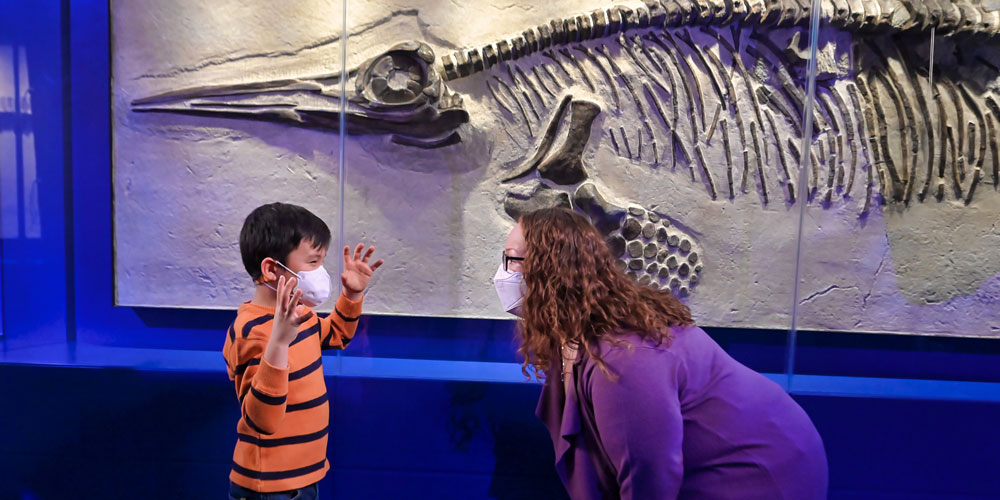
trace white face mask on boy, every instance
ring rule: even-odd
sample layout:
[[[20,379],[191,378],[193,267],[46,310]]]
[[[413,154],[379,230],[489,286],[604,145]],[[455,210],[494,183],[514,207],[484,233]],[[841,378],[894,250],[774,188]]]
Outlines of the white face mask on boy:
[[[283,264],[279,261],[275,261],[286,270],[296,276],[298,280],[297,288],[302,291],[301,299],[304,304],[310,307],[316,307],[326,302],[330,297],[332,293],[332,279],[330,275],[323,266],[313,270],[296,273]],[[267,284],[268,287],[275,289],[272,285]]]
[[[502,264],[498,269],[493,279],[498,296],[502,306],[506,312],[516,315],[520,317],[520,308],[523,302],[525,290],[522,273],[516,272],[504,271]]]

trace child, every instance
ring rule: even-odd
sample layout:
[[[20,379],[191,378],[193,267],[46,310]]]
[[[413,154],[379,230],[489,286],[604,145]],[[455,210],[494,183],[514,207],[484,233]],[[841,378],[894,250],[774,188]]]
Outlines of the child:
[[[354,335],[362,307],[363,293],[374,271],[383,264],[382,260],[368,264],[375,247],[369,247],[362,258],[363,244],[357,245],[352,258],[348,246],[343,249],[344,271],[341,276],[342,292],[330,317],[321,318],[311,309],[328,301],[332,288],[331,277],[322,265],[332,236],[325,223],[306,209],[290,204],[274,203],[256,208],[245,220],[240,236],[240,249],[244,266],[257,286],[253,298],[239,307],[236,320],[229,329],[224,348],[229,378],[234,381],[241,408],[241,417],[237,426],[238,436],[230,479],[230,498],[253,499],[264,493],[284,492],[291,498],[316,498],[318,483],[330,468],[326,458],[329,411],[321,358],[321,349],[344,349]]]

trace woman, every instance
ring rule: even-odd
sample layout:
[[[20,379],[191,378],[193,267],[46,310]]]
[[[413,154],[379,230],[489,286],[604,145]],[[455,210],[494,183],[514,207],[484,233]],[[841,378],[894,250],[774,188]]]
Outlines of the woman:
[[[668,498],[735,499],[749,498],[806,500],[826,497],[828,474],[823,443],[807,415],[779,386],[731,358],[691,320],[690,310],[669,293],[638,284],[619,270],[599,232],[581,215],[566,209],[545,209],[523,216],[509,235],[495,282],[504,308],[522,317],[519,330],[525,374],[530,366],[545,383],[536,413],[549,429],[554,444],[557,470],[572,499],[664,499]]]

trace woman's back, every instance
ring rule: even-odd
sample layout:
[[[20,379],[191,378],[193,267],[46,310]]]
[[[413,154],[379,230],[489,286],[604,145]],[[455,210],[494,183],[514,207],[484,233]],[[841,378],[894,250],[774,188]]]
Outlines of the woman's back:
[[[635,335],[619,337],[627,343],[618,346],[605,341],[601,343],[601,357],[617,380],[609,380],[593,359],[583,354],[574,370],[564,410],[579,407],[580,439],[570,437],[563,474],[573,497],[597,498],[618,492],[624,498],[774,498],[803,499],[826,498],[827,466],[822,441],[807,415],[778,385],[732,359],[698,326],[674,328],[672,342],[658,346]],[[543,395],[539,410],[544,414],[547,395]],[[562,417],[559,425],[563,427],[574,419]],[[567,434],[571,429],[562,428],[555,436]],[[548,398],[548,404],[562,398]]]
[[[679,363],[677,386],[684,423],[685,480],[681,497],[705,498],[717,493],[727,498],[765,497],[802,499],[826,497],[828,468],[821,438],[807,415],[780,386],[731,358],[699,327],[676,329],[672,345],[665,348]]]

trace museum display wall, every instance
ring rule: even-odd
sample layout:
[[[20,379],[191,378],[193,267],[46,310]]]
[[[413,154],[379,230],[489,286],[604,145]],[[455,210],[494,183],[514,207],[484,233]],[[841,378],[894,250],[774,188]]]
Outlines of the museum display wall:
[[[808,2],[475,2],[153,2],[130,0],[26,3],[0,0],[0,376],[1,426],[10,431],[0,454],[0,498],[56,498],[107,495],[106,472],[114,469],[121,488],[186,499],[224,489],[237,411],[220,353],[222,337],[252,285],[240,265],[236,235],[243,217],[258,204],[278,200],[305,205],[329,223],[336,243],[373,242],[388,262],[374,283],[354,343],[324,360],[332,408],[331,474],[321,486],[322,498],[399,498],[419,489],[442,498],[557,498],[562,490],[552,470],[549,439],[533,414],[539,386],[522,375],[515,351],[515,322],[499,309],[491,281],[506,234],[520,213],[540,206],[569,206],[591,217],[634,278],[681,295],[702,325],[734,358],[780,383],[806,409],[824,438],[831,467],[831,498],[926,496],[983,498],[997,491],[995,442],[999,373],[997,206],[997,4],[991,1],[820,1],[816,44],[810,40]]]
[[[505,319],[490,284],[505,234],[522,212],[545,206],[569,206],[592,217],[628,273],[643,284],[668,289],[688,302],[700,324],[711,327],[782,329],[818,330],[990,337],[1000,331],[995,302],[1000,286],[1000,238],[995,225],[998,202],[998,11],[987,4],[895,2],[822,2],[816,47],[809,47],[809,10],[796,2],[549,2],[523,9],[471,0],[444,5],[377,1],[350,1],[346,43],[334,29],[344,18],[338,2],[300,2],[292,12],[271,3],[112,2],[113,149],[116,301],[122,306],[232,309],[252,287],[234,253],[242,216],[272,199],[300,203],[324,217],[348,241],[376,243],[390,263],[371,289],[366,311],[380,315]],[[807,68],[811,50],[816,52],[815,97],[809,102]]]

